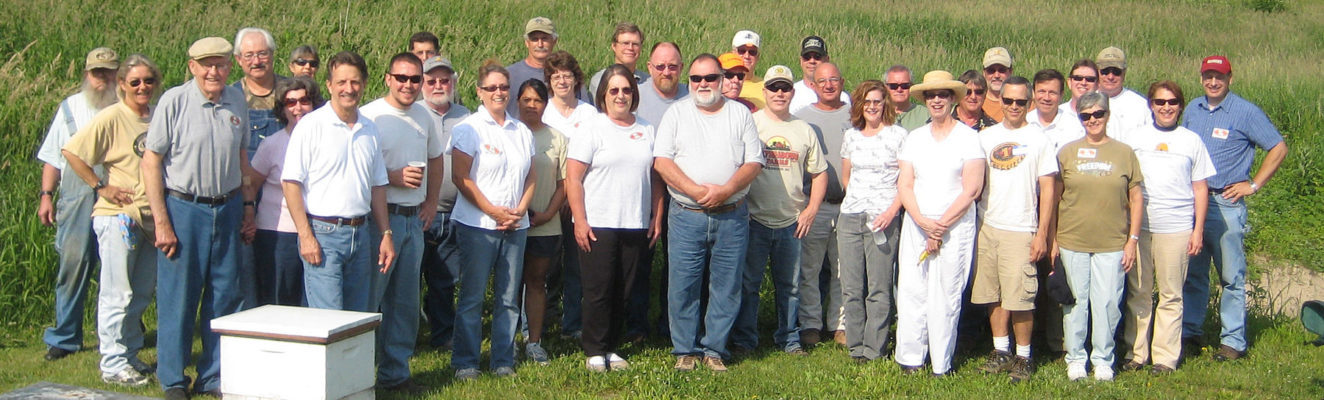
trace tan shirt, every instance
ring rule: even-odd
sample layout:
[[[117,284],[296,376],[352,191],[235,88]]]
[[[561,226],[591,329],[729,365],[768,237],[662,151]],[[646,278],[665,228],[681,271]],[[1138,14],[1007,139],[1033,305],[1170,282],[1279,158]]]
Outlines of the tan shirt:
[[[804,175],[821,173],[828,168],[820,144],[812,127],[804,121],[794,117],[787,121],[775,121],[762,111],[753,114],[762,147],[765,162],[760,172],[750,186],[748,198],[750,217],[761,224],[774,229],[787,227],[796,222],[796,218],[808,203],[804,188]]]
[[[557,185],[565,176],[565,164],[568,141],[562,133],[549,127],[544,128],[533,132],[534,146],[533,167],[536,179],[533,197],[528,210],[535,212],[542,212],[551,200]],[[562,234],[558,217],[553,216],[549,222],[529,229],[528,236],[553,236]]]
[[[1141,184],[1143,179],[1138,159],[1130,146],[1114,139],[1097,146],[1087,144],[1084,138],[1065,145],[1058,153],[1057,158],[1064,187],[1064,191],[1058,209],[1058,229],[1057,236],[1060,247],[1079,252],[1120,252],[1128,239],[1128,200],[1129,190]]]
[[[63,149],[78,157],[90,166],[103,165],[107,172],[107,185],[133,190],[133,203],[123,206],[114,204],[103,198],[98,198],[93,209],[92,216],[112,216],[120,214],[127,214],[147,230],[152,228],[151,215],[140,173],[140,165],[150,118],[141,118],[124,103],[116,103],[99,113],[67,142]]]

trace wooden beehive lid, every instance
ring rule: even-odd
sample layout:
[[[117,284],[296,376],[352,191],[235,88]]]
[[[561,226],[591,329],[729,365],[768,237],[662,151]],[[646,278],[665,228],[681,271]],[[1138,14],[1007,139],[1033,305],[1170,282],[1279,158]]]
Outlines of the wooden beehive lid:
[[[320,344],[333,343],[375,329],[380,323],[382,314],[273,305],[267,305],[211,320],[211,330],[223,335]]]

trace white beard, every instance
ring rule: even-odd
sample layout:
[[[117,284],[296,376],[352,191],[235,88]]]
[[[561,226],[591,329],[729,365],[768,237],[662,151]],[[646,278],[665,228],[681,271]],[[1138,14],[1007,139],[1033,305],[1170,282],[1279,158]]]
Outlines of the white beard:
[[[694,95],[696,105],[703,107],[707,107],[712,106],[718,103],[723,97],[715,91],[709,91],[706,97],[703,92],[695,92]]]
[[[89,103],[94,109],[100,110],[119,101],[117,94],[116,85],[113,83],[109,83],[106,88],[98,91],[92,88],[90,83],[85,79],[82,85],[81,92]]]

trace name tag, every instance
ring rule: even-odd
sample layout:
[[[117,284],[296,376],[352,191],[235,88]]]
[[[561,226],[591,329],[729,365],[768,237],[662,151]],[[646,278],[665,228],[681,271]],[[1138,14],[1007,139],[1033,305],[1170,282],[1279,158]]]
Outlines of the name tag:
[[[1012,148],[1012,156],[1023,156],[1028,154],[1029,150],[1029,145],[1018,145]]]
[[[1227,139],[1229,135],[1229,130],[1220,128],[1215,128],[1212,132],[1212,137],[1218,139]]]
[[[1097,149],[1087,148],[1078,149],[1077,156],[1079,158],[1087,158],[1091,159],[1096,157],[1097,153]]]

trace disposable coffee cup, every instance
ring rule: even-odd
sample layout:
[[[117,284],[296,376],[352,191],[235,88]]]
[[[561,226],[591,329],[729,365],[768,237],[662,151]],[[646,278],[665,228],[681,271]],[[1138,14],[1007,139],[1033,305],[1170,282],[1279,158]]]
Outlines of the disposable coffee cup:
[[[426,168],[427,163],[422,161],[412,161],[407,164],[410,168],[411,167],[422,169]]]

